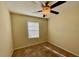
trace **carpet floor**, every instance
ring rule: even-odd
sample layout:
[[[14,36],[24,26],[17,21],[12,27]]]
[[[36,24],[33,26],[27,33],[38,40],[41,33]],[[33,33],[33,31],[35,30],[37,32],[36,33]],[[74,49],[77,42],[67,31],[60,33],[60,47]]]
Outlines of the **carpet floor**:
[[[76,56],[72,54],[57,47],[47,42],[40,44],[28,47],[20,49],[14,51],[13,56],[14,57],[74,57]]]

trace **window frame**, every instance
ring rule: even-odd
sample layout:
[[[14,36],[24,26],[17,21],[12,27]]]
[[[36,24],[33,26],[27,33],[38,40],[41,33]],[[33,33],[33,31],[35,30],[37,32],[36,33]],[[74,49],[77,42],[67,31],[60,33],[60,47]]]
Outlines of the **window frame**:
[[[30,39],[39,38],[40,37],[39,30],[40,32],[39,25],[39,22],[36,22],[28,21],[27,23],[28,35],[29,40]],[[29,23],[33,24],[36,23],[37,25],[35,26],[38,26],[37,28],[39,29],[33,29],[35,28],[31,29],[28,28],[32,26],[29,26]],[[35,32],[39,34],[35,36],[37,37],[33,36],[35,37],[31,36],[30,35],[29,31],[30,32],[34,31],[32,32],[37,31],[39,32]]]

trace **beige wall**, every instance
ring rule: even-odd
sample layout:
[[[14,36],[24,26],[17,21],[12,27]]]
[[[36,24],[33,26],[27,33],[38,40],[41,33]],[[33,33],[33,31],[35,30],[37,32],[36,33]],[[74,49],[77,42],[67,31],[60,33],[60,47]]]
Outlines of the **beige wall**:
[[[12,41],[11,30],[10,17],[8,10],[5,5],[1,2],[0,3],[0,56],[4,56],[2,57],[7,56],[11,56],[13,51],[13,46]]]
[[[14,45],[15,50],[16,49],[25,47],[33,45],[44,42],[46,42],[48,38],[48,21],[45,19],[34,17],[23,15],[12,13],[11,14],[12,23],[13,31]],[[27,21],[39,22],[40,26],[39,24],[40,28],[40,38],[36,39],[28,39],[27,25],[25,23],[29,22]]]
[[[60,47],[73,53],[73,54],[77,54],[75,55],[79,56],[79,2],[77,5],[74,1],[75,4],[74,5],[70,5],[71,4],[73,3],[71,2],[66,2],[69,4],[69,6],[66,5],[65,10],[64,8],[63,10],[64,6],[63,4],[62,9],[60,8],[58,11],[61,13],[58,15],[53,15],[52,13],[52,15],[49,19],[48,25],[49,29],[49,40],[50,38],[49,42],[51,42],[51,43],[56,45]]]

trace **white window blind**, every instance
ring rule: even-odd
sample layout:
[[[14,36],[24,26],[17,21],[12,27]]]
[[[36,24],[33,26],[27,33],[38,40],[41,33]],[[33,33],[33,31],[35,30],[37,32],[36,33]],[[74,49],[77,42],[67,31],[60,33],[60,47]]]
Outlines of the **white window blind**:
[[[28,38],[39,38],[39,23],[37,22],[28,22]]]

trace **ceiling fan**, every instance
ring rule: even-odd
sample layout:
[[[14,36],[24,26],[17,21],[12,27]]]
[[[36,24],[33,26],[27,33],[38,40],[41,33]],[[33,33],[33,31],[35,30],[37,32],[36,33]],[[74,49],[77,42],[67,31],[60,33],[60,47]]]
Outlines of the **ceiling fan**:
[[[49,3],[51,1],[46,1],[45,4],[41,3],[42,8],[43,9],[36,12],[42,12],[43,13],[43,17],[47,16],[49,13],[59,14],[59,12],[52,10],[54,8],[66,2],[67,1],[59,1],[54,4],[50,6]]]

